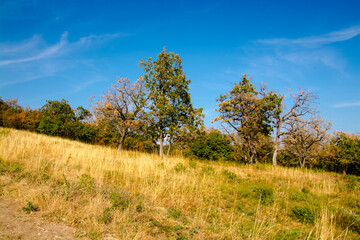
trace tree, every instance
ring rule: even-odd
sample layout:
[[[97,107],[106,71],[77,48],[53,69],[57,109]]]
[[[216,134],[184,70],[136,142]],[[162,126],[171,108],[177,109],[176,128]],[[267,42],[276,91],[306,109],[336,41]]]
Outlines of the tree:
[[[193,108],[190,96],[189,89],[190,80],[187,79],[181,65],[182,62],[180,56],[169,51],[169,54],[164,47],[164,49],[158,56],[157,60],[153,61],[151,57],[147,61],[141,60],[140,65],[146,73],[144,75],[144,79],[145,85],[148,91],[149,107],[149,124],[148,129],[153,137],[155,139],[159,142],[160,148],[160,156],[163,156],[164,152],[164,140],[168,140],[170,147],[179,131],[184,125],[192,126],[196,125],[201,115],[202,109],[195,109]]]
[[[98,123],[106,127],[110,131],[115,131],[120,135],[120,139],[118,147],[119,152],[121,150],[126,136],[131,132],[139,131],[145,125],[146,112],[145,110],[147,99],[142,77],[138,79],[132,84],[128,78],[118,78],[115,84],[106,92],[102,95],[100,100],[93,105],[94,112],[97,119]]]
[[[284,135],[288,134],[292,134],[291,132],[287,132],[285,126],[289,124],[294,125],[294,121],[298,120],[302,121],[303,117],[305,117],[316,113],[316,110],[313,105],[316,99],[316,95],[309,91],[306,90],[292,96],[294,101],[290,108],[286,110],[286,107],[283,101],[285,96],[286,95],[278,95],[278,97],[275,101],[275,110],[273,115],[275,130],[275,139],[273,155],[273,165],[277,167],[277,158],[278,152],[280,148],[281,138]]]
[[[74,112],[69,104],[67,100],[63,99],[60,101],[56,101],[48,100],[45,105],[41,107],[40,112],[42,113],[42,117],[40,121],[38,129],[40,133],[46,134],[48,135],[66,137],[65,131],[66,133],[65,123],[69,121],[75,121],[75,116]]]
[[[341,170],[344,174],[348,173],[358,175],[360,175],[360,134],[352,134],[341,132],[337,132],[330,142],[326,157],[329,159],[328,165],[333,165],[337,166],[333,170],[340,172]]]
[[[287,130],[289,134],[287,134],[284,141],[286,150],[294,155],[298,160],[301,168],[304,168],[307,162],[312,160],[316,158],[319,154],[319,148],[324,140],[326,139],[326,133],[330,128],[330,124],[319,118],[313,115],[308,118],[302,118],[298,117],[290,119],[287,125]]]
[[[258,92],[251,82],[251,78],[247,78],[246,74],[244,74],[239,83],[236,83],[232,90],[228,93],[220,96],[217,100],[219,109],[215,109],[221,114],[213,121],[220,121],[229,125],[244,141],[245,147],[249,150],[250,164],[252,164],[257,161],[257,143],[261,134],[268,135],[272,130],[270,123],[270,120],[274,106],[272,99],[276,96],[272,93],[266,93],[265,87],[261,87],[261,92]]]
[[[218,130],[212,129],[208,132],[205,132],[197,138],[191,146],[191,155],[201,159],[216,160],[229,160],[231,155],[234,150],[231,144],[231,140],[228,135],[222,133]]]

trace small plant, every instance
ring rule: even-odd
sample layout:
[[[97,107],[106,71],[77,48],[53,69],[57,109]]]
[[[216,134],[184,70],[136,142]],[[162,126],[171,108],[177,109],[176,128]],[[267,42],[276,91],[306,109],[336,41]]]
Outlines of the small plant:
[[[142,201],[138,202],[138,203],[136,207],[136,211],[138,212],[142,212],[146,209],[145,208]]]
[[[194,168],[194,170],[197,166],[195,161],[191,160],[189,162],[189,166],[190,168]]]
[[[78,179],[79,179],[78,188],[83,191],[88,193],[94,190],[95,186],[95,179],[90,176],[91,175],[86,174],[82,174]]]
[[[343,210],[339,210],[336,212],[336,216],[338,220],[337,223],[338,225],[345,229],[348,228],[351,230],[360,234],[360,215],[357,214],[351,211],[345,210],[341,209]]]
[[[345,185],[345,189],[350,192],[353,191],[357,190],[358,186],[358,181],[359,181],[357,177],[355,176],[350,175],[345,177],[346,181]]]
[[[306,194],[310,193],[310,190],[308,188],[304,187],[305,188],[302,188],[301,192],[302,190],[302,193]]]
[[[131,202],[130,198],[129,198],[123,194],[117,192],[113,192],[111,193],[110,193],[108,198],[112,205],[111,209],[120,209],[125,210],[129,206]]]
[[[227,177],[230,181],[234,181],[237,180],[237,175],[234,173],[230,171],[226,170],[225,170],[221,173],[223,173],[223,175]]]
[[[181,211],[174,208],[172,208],[168,210],[168,217],[175,219],[179,219],[181,216]]]
[[[105,208],[103,211],[102,215],[98,218],[98,221],[101,223],[107,224],[111,223],[113,216],[112,218],[111,210],[113,209],[109,208]]]
[[[186,170],[186,166],[184,164],[180,163],[179,163],[174,167],[175,171],[179,173],[180,172],[184,172]]]
[[[264,185],[259,185],[254,187],[253,192],[254,192],[256,197],[259,199],[262,204],[267,205],[273,203],[274,199],[274,191],[273,187],[268,186]]]
[[[29,213],[34,212],[39,211],[38,207],[36,207],[29,201],[27,201],[27,205],[21,209],[24,211],[28,214],[31,214]]]
[[[179,225],[175,225],[173,228],[174,231],[178,231],[183,229],[183,227]]]
[[[311,223],[311,224],[315,223],[315,211],[307,207],[294,207],[292,210],[293,215],[294,217],[302,222],[307,223]]]
[[[180,235],[176,236],[176,240],[186,240],[189,238],[187,236],[183,234],[178,234]]]
[[[215,171],[213,167],[209,166],[203,166],[201,170],[201,173],[204,175],[214,175],[215,173]]]
[[[297,229],[292,229],[290,230],[284,230],[277,232],[277,233],[274,237],[275,240],[291,240],[304,239],[306,238],[306,234],[304,237],[304,233]]]

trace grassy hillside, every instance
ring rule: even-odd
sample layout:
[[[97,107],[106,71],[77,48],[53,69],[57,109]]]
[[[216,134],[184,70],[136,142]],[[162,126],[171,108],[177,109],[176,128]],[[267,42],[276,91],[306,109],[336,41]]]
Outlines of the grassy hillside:
[[[279,167],[275,169],[269,165],[239,166],[233,163],[192,161],[179,157],[160,158],[156,155],[152,155],[135,152],[126,152],[118,153],[116,149],[90,145],[68,140],[15,130],[0,128],[0,195],[22,201],[26,212],[40,210],[43,216],[50,220],[61,221],[78,229],[77,236],[100,240],[103,236],[110,236],[120,239],[360,239],[360,180],[356,177],[314,172],[309,170],[293,169]]]

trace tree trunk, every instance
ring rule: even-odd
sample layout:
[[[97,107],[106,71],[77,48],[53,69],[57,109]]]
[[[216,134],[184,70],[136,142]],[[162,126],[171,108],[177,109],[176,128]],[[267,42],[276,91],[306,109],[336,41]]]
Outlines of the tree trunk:
[[[167,156],[169,156],[171,150],[171,146],[172,146],[171,142],[169,142],[167,153]]]
[[[275,141],[275,143],[273,155],[273,160],[272,158],[273,164],[273,166],[276,167],[277,165],[277,159],[278,147],[276,143]]]
[[[250,161],[250,166],[254,165],[253,164],[254,158],[254,156],[251,152]]]
[[[282,123],[282,119],[277,119],[277,123],[275,139],[274,149],[273,156],[273,166],[276,167],[277,165],[277,158],[280,142],[280,134]]]
[[[251,167],[254,163],[255,158],[254,160],[255,156],[256,158],[256,152],[254,148],[252,147],[254,146],[249,145],[250,147],[250,165]]]
[[[163,146],[164,148],[163,144],[164,138],[163,140],[163,136],[164,135],[160,134],[159,141],[160,148],[159,151],[160,157],[163,157],[164,153],[164,151]]]
[[[302,159],[301,161],[300,159],[300,164],[302,169],[305,168],[306,159]]]
[[[118,150],[119,152],[123,150],[122,149],[124,141],[126,134],[122,134],[120,140],[118,147]]]

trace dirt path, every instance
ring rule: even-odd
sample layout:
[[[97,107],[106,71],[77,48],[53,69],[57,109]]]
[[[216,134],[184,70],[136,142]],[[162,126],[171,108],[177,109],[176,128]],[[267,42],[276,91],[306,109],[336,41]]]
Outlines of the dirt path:
[[[41,217],[41,212],[35,212],[27,214],[22,210],[22,206],[15,202],[11,199],[3,197],[0,197],[0,240],[11,239],[23,239],[27,240],[32,239],[37,239],[41,240],[46,239],[50,240],[57,239],[77,239],[75,235],[75,229],[60,223],[50,222],[45,219]]]

